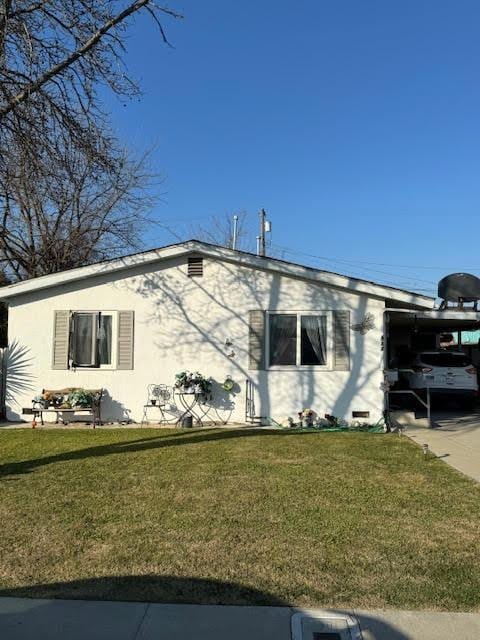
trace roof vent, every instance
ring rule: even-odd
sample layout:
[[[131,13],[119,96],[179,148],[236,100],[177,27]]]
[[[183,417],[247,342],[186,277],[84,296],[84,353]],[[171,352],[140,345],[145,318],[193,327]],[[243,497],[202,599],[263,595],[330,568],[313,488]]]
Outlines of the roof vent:
[[[203,257],[188,257],[188,277],[203,277]]]
[[[480,279],[474,275],[463,273],[454,273],[443,278],[438,285],[438,297],[443,300],[440,308],[443,309],[447,307],[449,302],[457,304],[462,307],[464,302],[474,302],[476,308],[478,299],[480,301]]]

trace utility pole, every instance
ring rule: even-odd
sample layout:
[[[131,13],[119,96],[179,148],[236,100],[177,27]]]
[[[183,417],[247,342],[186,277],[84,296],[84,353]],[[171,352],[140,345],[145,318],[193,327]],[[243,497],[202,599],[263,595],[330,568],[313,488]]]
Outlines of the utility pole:
[[[260,237],[259,248],[259,256],[266,256],[266,243],[265,239],[266,223],[266,213],[263,207],[259,213],[260,223],[260,234],[259,239]]]

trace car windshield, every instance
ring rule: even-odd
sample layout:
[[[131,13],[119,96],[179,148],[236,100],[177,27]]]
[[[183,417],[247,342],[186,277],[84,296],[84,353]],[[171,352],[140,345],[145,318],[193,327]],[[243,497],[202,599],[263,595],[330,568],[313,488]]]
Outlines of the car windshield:
[[[422,363],[433,366],[446,367],[453,367],[464,368],[471,365],[471,360],[464,354],[448,352],[443,352],[439,353],[423,353],[419,356]]]

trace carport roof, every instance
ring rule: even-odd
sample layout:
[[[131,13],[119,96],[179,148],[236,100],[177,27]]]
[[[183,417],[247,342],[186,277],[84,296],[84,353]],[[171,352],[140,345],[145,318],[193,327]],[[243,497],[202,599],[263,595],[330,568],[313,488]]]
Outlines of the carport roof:
[[[480,328],[480,313],[472,310],[463,311],[454,309],[434,310],[388,309],[388,313],[390,320],[390,324],[394,326],[416,326],[420,329],[429,329],[437,331],[468,330]]]

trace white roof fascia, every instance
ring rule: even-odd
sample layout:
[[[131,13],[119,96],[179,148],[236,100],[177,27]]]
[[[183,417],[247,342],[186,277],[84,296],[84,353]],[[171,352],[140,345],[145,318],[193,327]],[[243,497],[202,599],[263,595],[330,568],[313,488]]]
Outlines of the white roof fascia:
[[[424,310],[400,309],[391,308],[385,310],[391,313],[398,313],[402,315],[412,315],[419,319],[458,320],[480,321],[480,311],[476,311],[472,310],[468,311],[457,311],[452,309],[448,310],[449,309],[442,310],[436,309],[429,311]]]
[[[288,276],[316,282],[338,288],[345,289],[379,298],[422,307],[429,309],[435,304],[433,298],[398,289],[388,287],[355,278],[268,258],[191,240],[186,242],[105,262],[38,277],[3,287],[0,291],[0,299],[7,300],[15,296],[92,277],[120,271],[137,266],[147,265],[159,261],[182,256],[195,251],[211,257],[257,269],[275,272]]]
[[[162,249],[158,249],[143,253],[116,259],[106,262],[98,263],[47,275],[41,276],[9,285],[0,289],[0,299],[8,299],[15,296],[60,285],[67,283],[116,272],[135,267],[183,255],[191,252],[191,249],[177,245]]]

